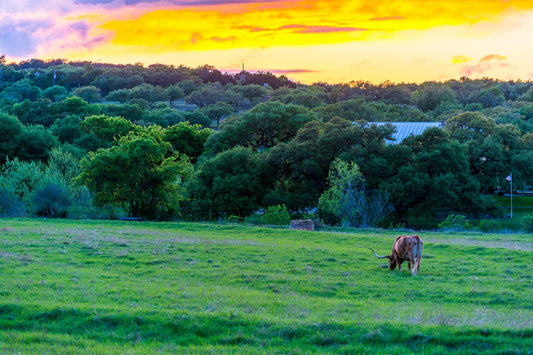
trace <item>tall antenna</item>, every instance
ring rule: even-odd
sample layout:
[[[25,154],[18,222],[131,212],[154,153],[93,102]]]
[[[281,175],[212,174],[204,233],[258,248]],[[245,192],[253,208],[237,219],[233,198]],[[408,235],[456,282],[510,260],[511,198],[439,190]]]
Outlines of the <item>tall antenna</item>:
[[[242,70],[244,73],[244,63],[242,63]]]

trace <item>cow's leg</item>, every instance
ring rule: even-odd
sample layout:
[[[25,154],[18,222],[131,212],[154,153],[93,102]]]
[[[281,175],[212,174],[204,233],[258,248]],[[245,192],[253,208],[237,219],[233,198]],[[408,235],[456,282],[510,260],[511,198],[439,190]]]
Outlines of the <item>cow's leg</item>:
[[[420,260],[416,259],[415,260],[413,264],[413,268],[412,273],[414,275],[418,275],[419,266]]]

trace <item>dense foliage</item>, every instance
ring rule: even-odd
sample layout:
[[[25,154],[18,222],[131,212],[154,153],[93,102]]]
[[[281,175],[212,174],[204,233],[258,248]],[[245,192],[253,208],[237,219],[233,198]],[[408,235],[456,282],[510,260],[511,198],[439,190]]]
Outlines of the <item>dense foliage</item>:
[[[269,73],[223,73],[211,66],[192,68],[163,65],[120,65],[35,59],[18,63],[0,63],[0,161],[2,165],[0,183],[0,215],[43,215],[80,217],[79,211],[91,210],[91,216],[124,214],[147,218],[167,218],[177,216],[198,219],[242,218],[271,206],[284,205],[291,214],[304,215],[315,212],[324,193],[347,198],[345,193],[330,194],[335,182],[328,179],[335,160],[349,162],[357,169],[364,184],[364,202],[375,197],[387,197],[383,211],[392,211],[381,224],[409,223],[413,216],[431,219],[454,214],[477,216],[502,215],[492,196],[509,192],[510,186],[506,179],[512,172],[514,189],[527,190],[533,183],[533,82],[462,79],[418,84],[351,82],[347,83],[302,85]],[[426,130],[422,135],[410,137],[398,144],[387,144],[395,129],[389,125],[373,125],[372,122],[443,122],[443,127]],[[352,217],[330,211],[326,223],[348,221]],[[55,160],[59,155],[65,158],[71,171],[65,176]],[[63,176],[59,180],[30,177],[31,171],[39,171],[39,176]],[[95,207],[86,208],[89,201],[95,201]],[[55,198],[59,206],[49,204]],[[343,201],[330,201],[333,206]]]

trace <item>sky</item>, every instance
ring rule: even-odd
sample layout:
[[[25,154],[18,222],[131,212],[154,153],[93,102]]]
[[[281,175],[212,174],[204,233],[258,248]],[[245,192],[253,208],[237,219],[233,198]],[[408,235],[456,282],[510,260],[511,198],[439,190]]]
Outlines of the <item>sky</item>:
[[[94,62],[184,65],[193,68],[205,64],[214,66],[224,72],[239,72],[243,66],[248,72],[267,71],[307,84],[316,82],[343,83],[362,80],[375,83],[441,81],[466,77],[474,78],[489,77],[504,80],[533,80],[533,0],[392,0],[388,1],[364,0],[155,0],[0,0],[0,54],[5,54],[8,62],[34,58],[45,59],[89,60]]]

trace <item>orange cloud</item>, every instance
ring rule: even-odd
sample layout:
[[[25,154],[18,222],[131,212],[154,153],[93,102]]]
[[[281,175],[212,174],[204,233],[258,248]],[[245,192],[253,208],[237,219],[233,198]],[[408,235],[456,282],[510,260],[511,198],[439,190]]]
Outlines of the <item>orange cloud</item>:
[[[480,63],[494,61],[500,61],[509,59],[505,56],[495,54],[492,54],[485,56],[479,60]]]
[[[46,2],[31,0],[0,1],[0,26],[5,36],[0,36],[0,48],[8,56],[24,59],[36,56],[42,58],[62,58],[125,63],[130,62],[181,64],[192,66],[208,63],[218,67],[239,68],[243,61],[259,68],[297,68],[291,75],[307,80],[344,80],[351,76],[374,80],[431,80],[442,77],[487,73],[504,77],[519,75],[523,78],[531,71],[527,58],[532,51],[526,44],[533,27],[533,0],[447,0],[443,1],[405,0],[372,1],[368,0],[81,0],[50,0]],[[501,54],[492,54],[493,48],[506,48]],[[413,66],[414,57],[424,59]],[[514,68],[525,68],[520,73]]]
[[[423,0],[375,2],[364,0],[342,0],[333,2],[322,0],[243,2],[222,5],[221,2],[204,1],[205,6],[172,6],[154,11],[147,11],[142,14],[101,23],[99,27],[113,34],[112,44],[122,46],[145,46],[157,51],[226,49],[233,48],[261,48],[284,45],[306,45],[339,43],[386,38],[405,30],[423,30],[440,26],[451,26],[482,21],[497,21],[505,11],[524,8],[533,9],[533,2],[521,0],[493,0],[477,1],[449,0],[445,2],[430,2]]]

